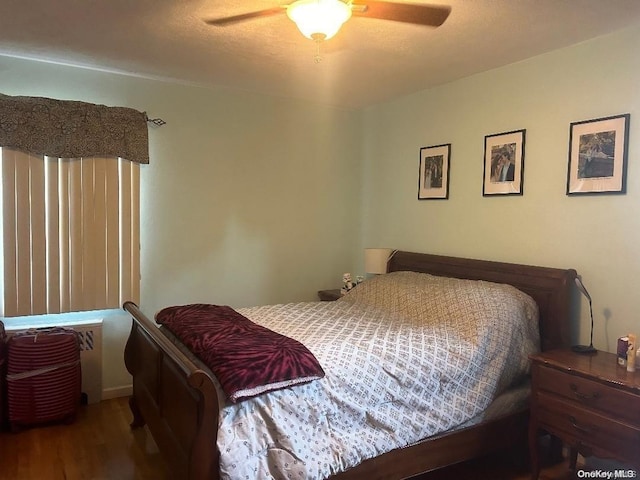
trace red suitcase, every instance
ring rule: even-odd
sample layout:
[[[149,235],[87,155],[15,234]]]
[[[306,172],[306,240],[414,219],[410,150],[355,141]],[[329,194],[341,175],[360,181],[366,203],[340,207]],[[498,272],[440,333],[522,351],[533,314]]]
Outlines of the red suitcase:
[[[9,424],[13,431],[25,426],[56,421],[74,421],[81,399],[81,381],[80,344],[77,332],[62,328],[48,328],[17,333],[9,339],[7,363],[7,391]]]
[[[6,335],[3,322],[0,319],[0,430],[4,430],[7,425],[6,396]]]

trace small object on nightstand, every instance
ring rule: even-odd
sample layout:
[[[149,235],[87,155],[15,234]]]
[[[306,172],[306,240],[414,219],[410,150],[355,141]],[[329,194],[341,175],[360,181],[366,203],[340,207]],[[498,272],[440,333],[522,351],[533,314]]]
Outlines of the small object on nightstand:
[[[618,338],[617,350],[618,362],[619,366],[626,366],[627,357],[627,353],[629,345],[629,338],[626,336]]]
[[[317,292],[318,296],[321,301],[334,301],[339,299],[342,295],[340,289],[332,289],[330,290],[322,290]]]
[[[341,290],[341,292],[343,295],[347,293],[353,288],[354,288],[356,284],[352,281],[352,278],[350,273],[344,273],[343,276],[343,286]]]
[[[631,373],[635,372],[636,368],[635,361],[635,354],[634,345],[630,344],[628,349],[627,356],[627,364],[626,368],[627,372],[631,372]]]

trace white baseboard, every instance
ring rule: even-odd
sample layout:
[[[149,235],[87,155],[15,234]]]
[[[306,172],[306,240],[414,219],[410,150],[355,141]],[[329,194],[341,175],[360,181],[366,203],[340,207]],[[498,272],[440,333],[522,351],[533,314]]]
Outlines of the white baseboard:
[[[124,385],[126,386],[115,387],[102,390],[102,400],[104,400],[122,397],[131,396],[133,389],[132,385]]]

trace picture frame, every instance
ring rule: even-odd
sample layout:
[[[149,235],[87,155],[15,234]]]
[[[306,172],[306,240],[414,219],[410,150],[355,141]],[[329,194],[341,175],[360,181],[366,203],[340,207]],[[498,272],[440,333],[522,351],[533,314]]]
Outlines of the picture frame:
[[[630,114],[619,115],[570,123],[568,168],[567,173],[567,195],[604,194],[626,194],[626,179],[629,133]]]
[[[418,200],[437,200],[448,199],[449,191],[449,176],[450,164],[451,144],[446,144],[424,147],[420,148],[419,174],[418,191]]]
[[[512,131],[485,136],[484,153],[483,196],[523,195],[524,164],[526,129]]]

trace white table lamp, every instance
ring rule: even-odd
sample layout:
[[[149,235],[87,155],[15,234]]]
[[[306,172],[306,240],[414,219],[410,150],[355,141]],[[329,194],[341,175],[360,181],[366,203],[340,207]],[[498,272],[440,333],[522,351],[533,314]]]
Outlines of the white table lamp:
[[[393,249],[387,248],[365,248],[365,272],[369,274],[383,274],[387,273],[387,264],[393,252]]]

